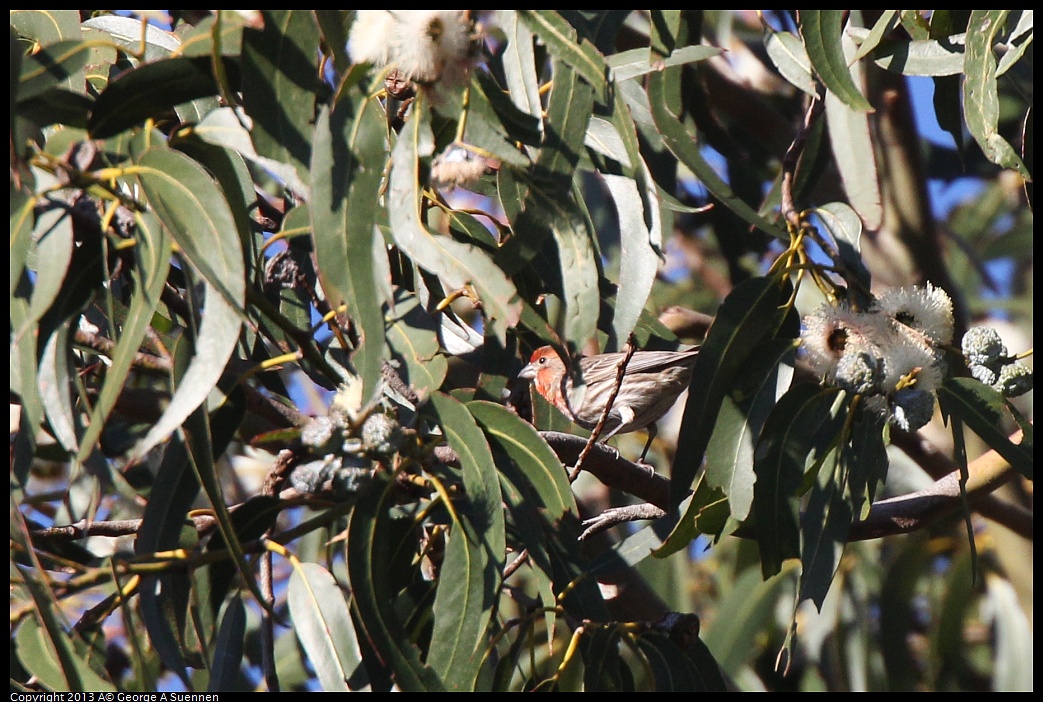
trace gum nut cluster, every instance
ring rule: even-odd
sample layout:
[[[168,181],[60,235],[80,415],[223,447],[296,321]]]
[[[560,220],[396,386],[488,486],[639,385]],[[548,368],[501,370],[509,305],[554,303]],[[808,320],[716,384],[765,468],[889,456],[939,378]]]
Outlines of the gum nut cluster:
[[[927,423],[933,415],[936,389],[942,380],[946,370],[940,347],[951,343],[953,334],[952,301],[943,289],[928,285],[924,287],[894,288],[881,295],[867,311],[855,310],[845,303],[824,305],[803,319],[802,344],[808,363],[825,382],[866,398],[866,406],[886,414],[891,422],[905,431],[914,431]]]
[[[976,327],[967,331],[962,340],[962,350],[972,376],[983,383],[989,385],[1007,397],[1015,397],[1030,391],[1033,386],[1032,370],[1022,362],[1010,357],[1006,348],[996,330],[990,327]]]
[[[349,51],[354,61],[371,63],[376,67],[392,66],[409,79],[420,85],[442,84],[448,86],[458,86],[466,83],[474,64],[474,28],[469,10],[358,10],[349,35]]]

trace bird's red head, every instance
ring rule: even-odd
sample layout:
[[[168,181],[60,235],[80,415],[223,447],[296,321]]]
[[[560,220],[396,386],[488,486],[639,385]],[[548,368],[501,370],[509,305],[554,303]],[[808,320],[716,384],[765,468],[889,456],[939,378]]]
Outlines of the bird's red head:
[[[530,358],[529,364],[519,372],[518,377],[523,379],[532,380],[553,375],[564,374],[566,366],[552,346],[543,346],[535,350]]]

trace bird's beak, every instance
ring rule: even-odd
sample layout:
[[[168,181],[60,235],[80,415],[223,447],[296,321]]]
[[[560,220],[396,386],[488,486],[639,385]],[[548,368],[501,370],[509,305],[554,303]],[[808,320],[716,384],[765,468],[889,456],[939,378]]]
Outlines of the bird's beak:
[[[534,364],[530,363],[523,368],[518,374],[517,377],[520,379],[529,380],[534,380],[537,374],[537,369]]]

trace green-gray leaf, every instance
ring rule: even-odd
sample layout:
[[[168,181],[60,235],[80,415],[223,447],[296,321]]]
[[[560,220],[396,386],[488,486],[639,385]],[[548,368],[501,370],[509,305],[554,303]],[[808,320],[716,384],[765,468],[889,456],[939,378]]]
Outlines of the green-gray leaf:
[[[516,325],[521,315],[520,299],[514,285],[481,249],[431,232],[424,223],[420,211],[420,158],[431,154],[433,143],[430,127],[425,118],[422,100],[418,100],[411,117],[401,133],[393,151],[388,203],[393,237],[398,246],[421,267],[438,276],[448,288],[461,288],[471,283],[479,292],[486,320],[491,332],[502,344],[506,343],[507,329]]]
[[[874,110],[851,77],[841,44],[844,10],[799,10],[799,26],[811,64],[829,92],[835,95],[852,110],[869,112]]]
[[[325,691],[349,691],[349,687],[356,690],[368,684],[356,633],[345,599],[345,595],[330,572],[317,563],[301,563],[293,569],[287,591],[287,603],[293,623],[293,628]]]
[[[383,122],[376,102],[367,100],[352,120],[348,115],[350,105],[346,103],[331,112],[324,109],[318,120],[311,172],[311,203],[312,237],[318,271],[327,300],[334,310],[346,303],[348,316],[355,322],[360,339],[359,347],[353,351],[352,360],[363,384],[363,405],[367,404],[379,393],[381,385],[381,367],[386,355],[382,301],[376,292],[383,287],[377,276],[381,269],[375,265],[375,256],[384,255],[383,238],[377,229],[378,202],[385,158],[383,146]]]
[[[202,403],[220,376],[237,343],[241,324],[239,315],[245,299],[244,263],[235,221],[221,190],[199,165],[184,155],[172,150],[157,148],[146,151],[139,161],[137,173],[149,203],[193,266],[201,272],[206,289],[205,298],[206,312],[202,317],[195,345],[196,354],[163,415],[136,448],[135,455],[140,456],[168,436]]]
[[[998,132],[999,112],[999,93],[996,79],[997,65],[992,46],[1003,25],[1010,10],[972,10],[968,25],[963,93],[965,118],[969,130],[989,160],[1001,166],[1014,169],[1027,179],[1031,179],[1031,175],[1014,149]]]

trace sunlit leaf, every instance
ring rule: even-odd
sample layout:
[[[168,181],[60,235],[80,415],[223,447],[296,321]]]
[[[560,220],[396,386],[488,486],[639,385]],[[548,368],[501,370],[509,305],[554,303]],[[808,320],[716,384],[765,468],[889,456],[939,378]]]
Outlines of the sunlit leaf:
[[[868,290],[871,280],[870,273],[861,255],[861,238],[863,231],[863,217],[844,202],[831,202],[818,207],[814,210],[832,239],[841,262],[854,277],[854,280],[862,283]],[[869,185],[871,191],[873,186]]]
[[[570,66],[582,76],[586,82],[594,88],[595,94],[604,95],[607,84],[606,78],[607,68],[604,58],[588,39],[577,40],[576,31],[559,14],[552,10],[520,10],[519,17],[547,46],[552,53],[565,64]]]
[[[145,64],[122,73],[103,90],[96,101],[88,123],[88,128],[93,138],[109,138],[131,127],[140,126],[147,119],[161,117],[176,105],[200,98],[218,95],[219,90],[213,74],[213,67],[211,57],[172,57]],[[224,59],[225,71],[237,86],[239,76],[237,63]]]
[[[504,557],[505,535],[498,476],[492,455],[484,436],[465,406],[445,395],[434,393],[430,402],[450,446],[457,453],[462,468],[466,500],[454,510],[460,519],[454,519],[437,589],[433,609],[435,618],[432,639],[440,643],[430,651],[428,662],[444,679],[449,689],[472,690],[486,644],[486,632],[490,625]]]
[[[539,88],[535,57],[533,32],[524,24],[518,21],[516,10],[497,10],[497,22],[507,38],[507,42],[501,57],[509,95],[517,108],[539,120],[542,120],[542,105],[539,94]]]
[[[73,278],[82,272],[70,268],[77,248],[72,216],[66,207],[58,203],[52,203],[48,210],[38,215],[34,234],[35,244],[30,261],[35,260],[35,276],[30,305],[30,311],[33,322],[39,321],[48,311],[63,292],[63,288],[70,285]]]
[[[813,68],[828,90],[853,111],[868,112],[873,109],[851,77],[842,44],[844,10],[801,10],[798,15],[800,32]]]
[[[67,10],[12,10],[10,12],[10,23],[20,36],[31,39],[42,45],[49,45],[64,40],[76,40],[81,38],[79,11],[73,9]]]
[[[707,447],[706,476],[711,486],[721,488],[728,499],[731,516],[738,521],[746,520],[752,505],[754,494],[754,451],[764,422],[779,396],[788,388],[793,374],[792,360],[786,365],[786,357],[791,358],[796,342],[782,339],[768,342],[750,357],[743,379],[723,399],[717,423]]]
[[[826,120],[834,157],[848,201],[871,231],[879,228],[883,215],[883,211],[876,157],[868,116],[864,107],[852,107],[851,102],[829,89],[824,98]],[[854,47],[850,38],[845,35],[838,38],[845,56],[854,54]],[[862,66],[856,63],[852,67],[849,82],[862,82]]]
[[[126,17],[110,14],[87,18],[82,25],[84,29],[104,31],[114,41],[136,55],[141,51],[144,42],[144,60],[149,61],[168,55],[182,47],[178,37],[141,17]]]
[[[240,110],[224,107],[213,110],[205,116],[201,122],[193,127],[193,133],[206,142],[233,149],[250,162],[256,164],[285,182],[296,191],[307,191],[306,182],[292,165],[259,155],[254,147],[251,136],[252,119]]]
[[[887,34],[893,30],[900,22],[898,10],[884,10],[877,19],[872,28],[862,37],[857,50],[848,60],[849,64],[858,61],[875,49]],[[849,27],[848,36],[854,38],[852,28]]]
[[[799,38],[788,32],[776,32],[767,30],[764,41],[766,50],[769,57],[782,76],[796,87],[811,96],[817,96],[817,86],[812,72],[810,59],[804,46]]]
[[[241,325],[239,314],[244,302],[245,284],[242,251],[235,222],[227,202],[213,181],[194,161],[174,150],[150,149],[139,159],[138,178],[151,206],[187,258],[202,274],[206,288],[205,309],[195,343],[196,353],[162,418],[150,429],[135,451],[139,456],[170,434],[205,398],[219,377],[236,345]]]
[[[242,65],[244,108],[255,124],[251,134],[255,148],[261,156],[289,164],[305,184],[311,157],[316,95],[320,82],[317,66],[319,32],[314,13],[307,10],[264,10],[263,29],[244,29]]]
[[[997,65],[992,46],[1004,26],[1009,10],[973,10],[968,25],[963,92],[964,110],[967,127],[989,160],[1003,167],[1015,169],[1026,178],[1032,178],[1023,162],[1010,144],[999,132],[999,93],[996,80]]]
[[[293,622],[293,628],[317,675],[325,692],[363,688],[368,684],[354,627],[345,599],[345,595],[330,572],[316,563],[301,563],[294,567],[287,590],[287,602]]]
[[[932,76],[936,77],[962,74],[965,67],[964,36],[953,36],[943,40],[928,39],[909,41],[882,41],[869,55],[879,66],[896,73],[913,76]]]
[[[422,219],[420,211],[420,158],[430,156],[433,146],[430,129],[421,110],[414,112],[403,130],[393,151],[390,181],[389,204],[392,232],[396,244],[421,267],[438,276],[448,288],[461,288],[468,284],[475,285],[481,298],[483,313],[492,333],[504,344],[508,327],[516,325],[520,315],[520,304],[515,286],[482,250],[430,231]]]
[[[1020,604],[1018,594],[1010,581],[996,573],[990,573],[986,576],[987,606],[986,622],[991,623],[996,636],[994,665],[995,669],[993,689],[997,691],[1025,692],[1033,689],[1033,668],[1032,653],[1034,642],[1031,622]]]
[[[675,456],[671,473],[671,502],[676,505],[685,497],[700,465],[714,428],[721,403],[740,375],[745,373],[745,364],[757,346],[771,338],[781,325],[785,312],[781,305],[783,292],[778,282],[768,278],[754,278],[736,287],[721,306],[702,346],[695,365],[678,441],[685,449]]]
[[[603,177],[615,204],[620,226],[620,262],[618,287],[612,322],[614,343],[605,348],[606,352],[619,347],[636,325],[650,293],[661,261],[653,244],[662,242],[662,222],[655,194],[646,190],[643,198],[637,179],[607,174]]]
[[[77,454],[79,447],[77,419],[73,404],[72,391],[74,386],[73,379],[76,370],[73,365],[69,345],[73,321],[67,319],[62,321],[49,337],[41,354],[38,379],[39,395],[52,430],[59,443],[71,454]]]
[[[666,57],[654,63],[650,62],[650,51],[646,48],[633,49],[615,54],[605,59],[611,70],[612,77],[617,81],[622,81],[641,76],[673,66],[678,66],[707,59],[722,53],[720,48],[702,45],[690,45],[678,49]]]
[[[311,203],[312,237],[319,276],[328,302],[333,310],[346,304],[346,318],[355,321],[360,346],[352,351],[352,361],[363,383],[363,405],[367,404],[379,393],[381,385],[381,366],[385,358],[383,302],[375,292],[383,287],[377,276],[381,269],[375,265],[376,244],[383,248],[383,238],[377,228],[378,198],[386,158],[382,138],[384,120],[375,101],[366,101],[352,118],[350,104],[345,101],[336,110],[322,112],[315,130],[316,136],[311,173]]]
[[[951,378],[944,382],[938,393],[939,402],[945,414],[957,416],[1015,469],[1031,481],[1034,467],[1032,448],[1013,443],[1002,429],[1003,423],[1010,416],[1000,392],[971,378]]]
[[[404,361],[404,366],[398,369],[399,376],[423,398],[427,397],[441,386],[448,369],[448,361],[440,352],[436,322],[432,316],[425,313],[416,297],[400,293],[392,306],[388,305],[388,318],[387,341],[394,355]]]
[[[92,47],[80,41],[67,40],[46,47],[39,52],[22,59],[17,95],[20,102],[39,96],[49,89],[60,86],[79,92],[83,90],[83,80],[82,71],[91,57]]]

